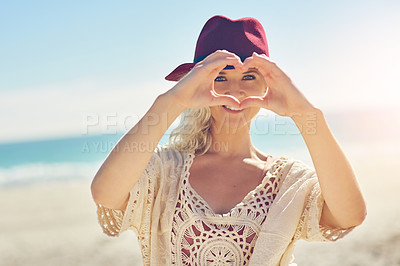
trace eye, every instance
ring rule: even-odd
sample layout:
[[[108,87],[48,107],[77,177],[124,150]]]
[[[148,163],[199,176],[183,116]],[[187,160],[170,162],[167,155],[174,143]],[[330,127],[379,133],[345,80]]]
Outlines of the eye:
[[[253,75],[245,75],[243,78],[243,80],[254,80],[255,78],[255,76]]]
[[[226,81],[226,78],[223,76],[218,76],[217,79],[216,77],[214,81],[218,82],[225,81]]]

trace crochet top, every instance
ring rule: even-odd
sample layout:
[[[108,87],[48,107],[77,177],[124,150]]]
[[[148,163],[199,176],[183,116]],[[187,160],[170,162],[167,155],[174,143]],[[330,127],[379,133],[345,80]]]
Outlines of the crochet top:
[[[195,153],[181,153],[168,145],[157,147],[140,179],[130,192],[130,197],[126,210],[122,211],[107,208],[97,203],[99,224],[108,236],[117,236],[124,231],[130,229],[136,232],[141,248],[144,265],[288,265],[293,262],[294,243],[301,238],[310,241],[335,241],[350,232],[353,228],[339,229],[323,227],[319,225],[323,202],[315,170],[300,161],[283,156],[274,161],[265,171],[262,182],[245,196],[242,201],[225,214],[214,213],[210,206],[189,184],[189,172]]]

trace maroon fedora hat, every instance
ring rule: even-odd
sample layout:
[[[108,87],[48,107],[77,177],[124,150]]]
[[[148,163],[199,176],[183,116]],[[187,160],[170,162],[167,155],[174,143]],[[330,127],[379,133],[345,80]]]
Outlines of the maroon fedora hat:
[[[264,30],[260,22],[253,18],[249,17],[233,20],[220,15],[217,15],[212,17],[207,21],[202,30],[197,41],[193,63],[185,63],[180,65],[167,76],[164,78],[167,80],[174,81],[178,81],[184,76],[193,68],[195,64],[201,61],[209,55],[217,50],[226,50],[239,56],[243,61],[254,53],[269,55],[268,46]]]

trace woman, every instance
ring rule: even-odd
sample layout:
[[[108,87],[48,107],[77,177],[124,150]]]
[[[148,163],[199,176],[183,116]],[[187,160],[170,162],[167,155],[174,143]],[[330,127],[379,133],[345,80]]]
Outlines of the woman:
[[[104,232],[111,236],[115,236],[128,229],[136,230],[141,246],[144,265],[287,265],[291,262],[295,242],[299,239],[322,241],[333,241],[344,236],[365,219],[366,211],[365,202],[350,164],[329,129],[322,112],[308,101],[281,69],[269,59],[268,47],[263,27],[255,18],[245,18],[234,20],[221,16],[214,16],[207,21],[200,34],[196,47],[194,63],[182,64],[165,79],[178,81],[174,87],[158,97],[145,115],[119,142],[106,159],[93,180],[92,193],[98,208],[98,216]],[[261,108],[269,109],[279,115],[291,117],[302,134],[313,161],[315,170],[301,162],[284,156],[275,158],[260,151],[252,144],[250,137],[250,123]],[[174,131],[168,145],[156,146],[171,123],[182,113],[180,124]]]

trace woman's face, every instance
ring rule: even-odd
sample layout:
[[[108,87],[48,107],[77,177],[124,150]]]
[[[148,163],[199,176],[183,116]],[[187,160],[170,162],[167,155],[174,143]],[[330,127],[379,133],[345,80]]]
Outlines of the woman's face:
[[[240,101],[241,101],[248,97],[253,96],[263,97],[266,92],[266,84],[264,79],[257,69],[251,67],[248,71],[244,72],[234,69],[225,69],[220,72],[214,82],[214,89],[216,93],[224,95],[231,95],[235,97]],[[239,111],[231,110],[225,106],[210,106],[212,116],[216,125],[220,127],[224,125],[230,128],[235,127],[237,129],[249,124],[258,112],[260,108],[258,107],[250,107]]]

